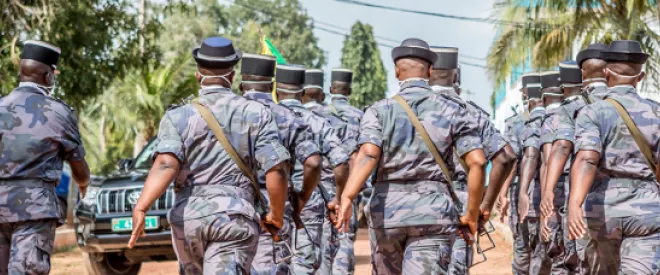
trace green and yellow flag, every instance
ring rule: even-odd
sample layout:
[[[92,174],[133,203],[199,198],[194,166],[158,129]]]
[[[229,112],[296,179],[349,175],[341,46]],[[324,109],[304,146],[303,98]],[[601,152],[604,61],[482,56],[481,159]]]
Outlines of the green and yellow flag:
[[[286,60],[284,58],[274,45],[267,37],[268,36],[263,35],[261,40],[262,44],[262,52],[261,54],[274,56],[276,59],[277,64],[287,64]],[[275,85],[273,85],[272,97],[275,102],[278,103]]]

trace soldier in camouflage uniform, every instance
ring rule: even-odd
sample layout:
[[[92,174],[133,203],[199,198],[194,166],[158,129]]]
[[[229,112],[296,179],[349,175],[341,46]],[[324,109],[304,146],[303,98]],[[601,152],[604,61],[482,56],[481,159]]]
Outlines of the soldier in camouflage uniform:
[[[311,196],[320,179],[320,165],[319,148],[313,137],[312,128],[293,111],[274,102],[271,95],[272,87],[272,78],[275,74],[275,66],[276,62],[274,57],[254,54],[245,54],[241,61],[241,68],[242,80],[240,87],[244,98],[257,101],[265,105],[269,108],[278,127],[280,140],[283,146],[288,149],[290,155],[295,157],[295,162],[290,164],[294,174],[299,173],[301,178],[296,184],[300,192],[291,198],[299,200],[298,204],[302,207]],[[292,251],[288,251],[289,247],[275,247],[270,233],[262,228],[257,253],[252,265],[252,274],[289,274],[289,260],[282,257],[291,255]],[[300,212],[301,209],[293,209],[288,205],[284,218],[285,222],[282,231],[283,243],[290,244],[290,235],[294,230],[291,210]],[[267,198],[265,175],[264,171],[259,171],[257,178],[264,198]],[[283,71],[284,65],[278,68],[279,77],[287,76],[287,71]]]
[[[406,40],[392,52],[397,78],[402,82],[399,94],[416,113],[451,170],[455,170],[450,160],[453,155],[452,145],[456,145],[456,152],[465,159],[469,169],[468,196],[468,210],[466,215],[459,218],[459,214],[448,194],[446,178],[427,147],[415,131],[404,109],[392,99],[378,101],[367,109],[361,123],[359,143],[360,149],[346,187],[341,196],[337,227],[346,231],[352,215],[352,203],[374,168],[377,168],[372,194],[365,214],[368,218],[372,257],[373,274],[444,274],[448,270],[452,244],[456,236],[457,226],[467,226],[472,234],[476,234],[476,225],[483,188],[486,160],[482,147],[477,124],[478,118],[468,111],[463,103],[432,91],[427,82],[433,64],[438,57],[423,40],[411,38]]]
[[[550,268],[550,263],[545,256],[545,251],[540,239],[540,230],[539,209],[541,190],[540,175],[539,171],[540,165],[541,124],[546,112],[545,108],[541,99],[541,83],[529,83],[527,87],[530,113],[529,119],[525,124],[522,134],[523,157],[521,162],[520,175],[520,186],[518,204],[518,213],[520,221],[527,230],[527,245],[531,254],[531,261],[529,267],[529,271],[523,271],[522,274],[549,274]]]
[[[72,109],[63,102],[50,96],[55,80],[60,52],[59,48],[41,41],[25,41],[19,68],[19,87],[0,100],[0,274],[50,274],[50,257],[53,249],[56,226],[63,221],[55,190],[61,176],[64,160],[70,164],[73,178],[78,185],[83,197],[89,180],[89,169],[84,158],[85,152],[78,127],[78,121]]]
[[[521,138],[525,123],[529,118],[527,95],[528,86],[531,84],[535,85],[540,82],[540,76],[536,73],[530,73],[522,76],[521,80],[522,84],[521,92],[523,103],[523,111],[505,120],[505,136],[517,157],[518,162],[516,163],[512,172],[505,183],[499,199],[500,211],[502,222],[507,210],[510,212],[509,223],[513,236],[513,259],[512,266],[513,274],[519,275],[524,274],[529,274],[529,266],[531,259],[531,251],[529,247],[529,241],[527,227],[520,223],[518,215],[519,176],[521,165],[520,161],[523,155],[523,142]]]
[[[302,213],[302,218],[308,230],[299,229],[295,243],[301,249],[296,249],[292,263],[292,270],[294,274],[313,274],[321,266],[324,223],[330,218],[326,216],[328,204],[337,204],[332,202],[337,189],[343,188],[348,174],[348,166],[349,154],[342,145],[336,130],[326,119],[306,109],[300,101],[303,94],[303,84],[308,83],[305,68],[293,68],[303,79],[294,83],[280,79],[284,74],[279,72],[286,66],[278,66],[277,94],[281,105],[287,106],[301,117],[303,121],[310,125],[314,134],[314,141],[320,149],[324,157],[325,172],[319,187],[314,193]],[[299,185],[301,171],[297,168],[294,172],[294,184]]]
[[[573,160],[573,148],[575,132],[575,118],[577,110],[588,104],[585,97],[591,102],[600,101],[607,91],[607,87],[604,81],[606,62],[600,58],[601,52],[609,49],[606,45],[596,43],[589,46],[578,54],[577,64],[560,69],[565,99],[557,112],[555,117],[556,123],[552,138],[553,146],[552,151],[549,157],[548,170],[546,174],[546,185],[544,189],[541,209],[544,216],[554,215],[555,210],[562,214],[562,232],[564,245],[563,254],[556,256],[563,260],[564,270],[558,274],[584,274],[589,272],[582,259],[578,257],[578,251],[582,251],[585,242],[581,240],[569,240],[566,212],[567,213],[568,198],[560,209],[554,206],[555,189],[562,181],[564,188],[565,198],[569,197],[570,186],[569,181],[569,173]],[[553,269],[557,264],[553,263]]]
[[[480,208],[481,213],[485,213],[484,221],[490,220],[490,212],[505,179],[513,167],[515,156],[511,148],[499,132],[489,120],[489,114],[473,102],[469,101],[465,104],[469,112],[479,118],[478,123],[480,138],[487,159],[493,160],[493,168],[490,174],[492,187],[487,190],[486,198]],[[433,65],[429,84],[434,92],[440,93],[457,101],[464,102],[456,92],[461,90],[455,88],[458,81],[458,49],[451,47],[433,47],[430,49],[436,53],[437,59]],[[448,274],[469,274],[469,268],[472,264],[473,252],[472,246],[467,246],[463,238],[457,238],[453,245],[451,263]],[[467,174],[455,154],[452,159],[456,170],[453,181],[454,189],[464,205],[467,201]]]
[[[349,104],[349,97],[352,91],[351,86],[353,72],[347,69],[333,69],[331,73],[331,85],[330,90],[331,100],[330,109],[347,123],[347,133],[355,138],[356,142],[359,131],[360,121],[364,114],[364,112],[354,107]],[[332,266],[332,274],[339,275],[351,275],[354,273],[355,265],[354,244],[358,227],[358,210],[359,200],[355,200],[353,210],[349,231],[344,233],[342,238],[339,241],[339,248]],[[353,153],[356,148],[350,148],[349,153]]]
[[[643,52],[638,41],[613,41],[608,51],[602,52],[602,58],[608,63],[605,72],[609,90],[602,100],[581,108],[576,119],[575,146],[576,155],[571,174],[571,189],[569,201],[569,230],[572,239],[585,238],[587,242],[584,255],[592,274],[660,274],[660,187],[658,182],[657,167],[650,167],[628,128],[612,103],[604,100],[612,99],[621,104],[639,129],[643,140],[650,148],[651,161],[657,163],[660,156],[660,146],[658,142],[660,119],[660,106],[639,96],[635,88],[644,77],[643,66],[649,56]]]
[[[552,245],[547,255],[553,259],[553,274],[584,274],[585,270],[577,254],[576,242],[569,239],[566,215],[567,198],[570,190],[568,176],[572,162],[573,139],[575,130],[575,123],[574,119],[576,110],[587,104],[583,96],[582,72],[585,72],[584,79],[588,81],[587,89],[591,89],[596,85],[601,85],[599,90],[590,95],[591,101],[596,100],[597,95],[606,91],[605,84],[601,82],[594,82],[593,79],[603,77],[606,63],[599,59],[600,53],[603,49],[607,49],[607,46],[600,44],[594,44],[578,54],[578,62],[564,62],[560,64],[560,77],[565,98],[561,105],[555,113],[553,130],[551,129],[550,138],[552,145],[551,153],[547,156],[548,160],[545,185],[542,196],[541,212],[543,217],[561,216],[561,228],[553,239],[557,245]],[[563,204],[557,206],[554,199],[558,196],[564,196]]]
[[[177,191],[176,201],[168,216],[172,229],[173,246],[178,257],[181,274],[248,274],[257,249],[260,217],[255,206],[255,187],[225,150],[195,107],[191,103],[169,109],[162,119],[159,130],[154,163],[133,213],[134,228],[128,247],[132,248],[139,236],[143,234],[145,225],[145,213],[174,180]],[[222,37],[212,37],[205,40],[200,48],[194,50],[193,54],[198,66],[196,77],[201,87],[197,101],[210,110],[221,126],[227,138],[243,162],[258,176],[260,170],[265,171],[270,212],[261,217],[261,223],[277,230],[282,229],[288,182],[289,158],[288,149],[281,145],[278,128],[269,108],[260,103],[237,96],[230,89],[234,74],[233,67],[241,58],[240,51],[235,50],[230,40]]]

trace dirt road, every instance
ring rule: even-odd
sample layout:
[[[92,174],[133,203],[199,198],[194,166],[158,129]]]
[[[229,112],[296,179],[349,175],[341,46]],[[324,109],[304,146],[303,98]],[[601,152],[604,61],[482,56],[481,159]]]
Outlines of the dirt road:
[[[512,254],[511,245],[506,242],[501,231],[497,231],[493,236],[496,242],[497,248],[487,252],[488,262],[476,266],[471,270],[471,274],[482,275],[498,275],[511,274],[511,269],[510,265]],[[73,251],[56,254],[52,260],[52,270],[51,274],[56,275],[85,274],[81,252],[77,249]],[[371,274],[370,259],[370,252],[367,231],[362,228],[358,233],[358,238],[356,242],[356,275],[366,275]],[[177,274],[177,263],[172,261],[170,262],[165,262],[147,263],[143,265],[140,274],[159,275],[173,275]]]

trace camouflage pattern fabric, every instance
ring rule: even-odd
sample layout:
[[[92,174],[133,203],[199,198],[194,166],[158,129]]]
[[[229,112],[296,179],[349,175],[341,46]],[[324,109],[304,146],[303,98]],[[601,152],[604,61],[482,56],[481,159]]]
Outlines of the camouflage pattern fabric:
[[[357,198],[353,203],[353,212],[349,226],[348,232],[344,233],[344,237],[340,241],[340,246],[334,261],[332,274],[341,275],[353,275],[355,267],[354,244],[356,237],[356,233],[358,229],[357,211],[358,211],[359,200]],[[337,115],[347,122],[347,135],[351,136],[353,140],[357,141],[360,125],[360,119],[364,116],[364,112],[350,105],[348,97],[341,95],[332,95],[332,104],[337,111]],[[354,153],[357,149],[356,145],[349,153]]]
[[[660,272],[660,230],[660,191],[653,172],[648,167],[643,156],[623,121],[611,104],[602,100],[586,106],[579,110],[576,120],[575,151],[597,151],[600,155],[599,167],[592,186],[584,202],[583,207],[588,229],[586,246],[583,256],[591,274],[653,274]],[[657,161],[660,155],[660,146],[657,141],[660,131],[657,127],[660,123],[660,106],[640,97],[632,86],[618,86],[610,88],[604,98],[614,98],[623,105],[650,145],[653,156]]]
[[[528,275],[530,268],[532,251],[529,244],[529,235],[528,228],[526,223],[519,223],[518,219],[511,218],[509,220],[509,224],[513,234],[513,249],[512,274],[517,275]]]
[[[306,228],[301,229],[297,229],[297,235],[294,235],[292,248],[294,251],[291,267],[292,271],[291,274],[299,275],[308,274],[314,274],[321,267],[323,228],[324,218],[318,218],[314,220],[308,219],[304,221]]]
[[[291,267],[291,259],[285,259],[293,253],[291,244],[293,240],[291,234],[295,227],[290,219],[285,219],[283,228],[279,231],[282,238],[281,242],[274,242],[270,233],[262,229],[260,233],[256,253],[252,262],[250,274],[253,275],[286,275],[290,273]]]
[[[331,198],[324,198],[329,200],[334,199],[335,193],[334,168],[338,165],[348,163],[349,153],[342,145],[340,138],[340,133],[337,127],[346,127],[344,123],[332,125],[330,120],[306,109],[299,100],[286,99],[279,102],[298,114],[302,120],[310,125],[314,136],[314,141],[321,150],[323,160],[320,186],[328,192]],[[299,230],[298,235],[300,242],[296,242],[295,245],[304,248],[295,251],[292,263],[292,267],[296,274],[311,274],[321,266],[323,234],[323,221],[326,216],[326,202],[317,189],[302,210],[302,218],[312,238],[311,241],[304,230]],[[292,179],[296,188],[302,188],[302,164],[297,162]],[[311,242],[312,246],[306,246],[307,242]]]
[[[193,275],[200,274],[214,274],[241,275],[248,274],[255,254],[256,254],[259,237],[259,225],[252,218],[237,214],[231,215],[223,213],[218,213],[213,215],[179,221],[171,223],[172,231],[173,246],[179,261],[179,273],[184,275],[189,274]]]
[[[455,228],[451,228],[441,225],[421,225],[423,226],[392,228],[369,228],[373,273],[374,274],[430,275],[441,274],[447,274],[451,251],[453,242],[456,236],[455,232]]]
[[[195,191],[177,195],[174,207],[170,210],[169,217],[171,223],[195,219],[219,213],[237,214],[252,218],[256,223],[259,219],[254,208],[254,197],[252,184],[224,150],[204,121],[190,103],[167,111],[160,124],[156,148],[154,154],[170,153],[178,158],[182,164],[175,181],[176,187]],[[199,102],[209,108],[223,128],[228,139],[244,162],[257,174],[259,170],[269,170],[276,165],[289,160],[288,149],[281,145],[278,128],[269,109],[263,104],[234,95],[230,89],[219,87],[200,90]]]
[[[524,223],[527,227],[528,235],[529,240],[528,243],[531,253],[530,269],[528,274],[539,275],[549,275],[551,271],[551,267],[552,263],[549,257],[548,258],[546,253],[547,249],[547,244],[541,241],[541,228],[540,219],[536,217],[527,217]]]
[[[361,123],[359,144],[369,143],[380,147],[382,151],[373,188],[373,193],[365,212],[370,227],[373,267],[376,272],[384,274],[400,274],[403,269],[406,274],[425,274],[439,270],[447,270],[451,255],[451,246],[454,238],[458,215],[448,194],[445,178],[429,150],[415,132],[404,109],[392,99],[386,99],[377,102],[367,109]],[[425,81],[409,81],[402,84],[400,94],[418,116],[443,158],[447,160],[453,157],[453,144],[461,156],[473,150],[482,148],[476,116],[468,111],[463,103],[432,91]],[[447,162],[450,169],[456,170],[452,162]]]
[[[473,262],[474,253],[473,246],[468,246],[464,239],[457,235],[452,247],[451,259],[448,271],[448,274],[457,275],[469,274],[469,268]],[[453,185],[456,195],[463,204],[463,208],[460,215],[464,215],[466,213],[467,209],[466,203],[468,198],[467,187],[467,182],[454,182]]]
[[[323,233],[321,255],[321,265],[316,274],[331,274],[333,265],[335,261],[335,258],[339,249],[339,236],[337,231],[333,229],[334,225],[330,221],[326,219],[323,225]]]
[[[51,257],[53,250],[57,220],[55,219],[43,219],[41,220],[16,222],[8,223],[0,223],[0,274],[23,274],[46,275],[50,273],[51,265]]]
[[[528,147],[534,147],[540,149],[541,147],[541,126],[546,112],[544,107],[538,107],[530,112],[530,119],[526,122],[522,133],[523,151]],[[540,175],[539,171],[540,165],[540,158],[539,163],[532,181],[530,182],[528,191],[530,202],[528,217],[540,217],[541,188],[540,183]]]
[[[7,223],[45,219],[58,219],[63,222],[59,205],[55,193],[55,188],[61,177],[64,161],[78,161],[84,159],[85,152],[78,128],[78,121],[72,109],[63,102],[49,96],[40,88],[36,87],[34,83],[23,82],[7,96],[0,98],[0,223]]]
[[[337,131],[337,134],[340,138],[342,145],[349,153],[354,151],[357,147],[358,132],[350,131],[350,127],[347,121],[340,117],[332,111],[330,107],[326,105],[322,105],[315,102],[309,102],[303,105],[305,108],[328,120],[329,124]]]

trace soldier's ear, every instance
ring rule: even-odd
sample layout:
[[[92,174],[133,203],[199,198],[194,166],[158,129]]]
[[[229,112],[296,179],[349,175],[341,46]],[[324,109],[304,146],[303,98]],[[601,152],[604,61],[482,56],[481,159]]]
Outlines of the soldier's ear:
[[[637,81],[640,82],[644,79],[646,75],[645,71],[642,71],[642,73],[641,71]]]
[[[326,97],[325,93],[323,92],[321,92],[320,97],[321,102],[324,102]]]
[[[350,86],[348,89],[348,95],[350,96],[352,93],[352,89]]]
[[[200,81],[201,82],[202,77],[198,71],[196,72],[195,73],[195,78],[199,84]]]

